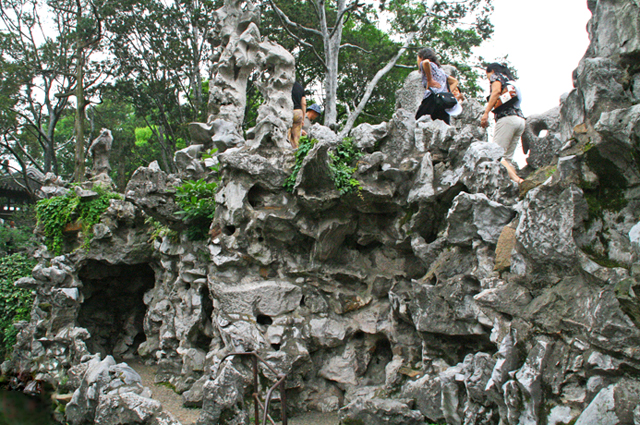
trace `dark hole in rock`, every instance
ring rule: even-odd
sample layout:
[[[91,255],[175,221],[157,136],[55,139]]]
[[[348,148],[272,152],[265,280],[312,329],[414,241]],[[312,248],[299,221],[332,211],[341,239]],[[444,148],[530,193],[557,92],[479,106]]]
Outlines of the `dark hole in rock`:
[[[272,206],[275,204],[279,204],[278,200],[278,196],[262,186],[256,183],[249,191],[247,196],[249,204],[254,208],[260,208],[268,206]]]
[[[301,308],[302,306],[306,306],[305,301],[305,297],[304,294],[301,298],[300,303]]]
[[[260,314],[259,314],[256,319],[256,322],[261,325],[271,325],[273,322],[272,318],[266,315]]]
[[[193,346],[202,350],[208,353],[214,334],[214,330],[212,322],[213,309],[213,304],[208,287],[205,285],[200,288],[199,294],[201,298],[202,320],[199,326],[195,328],[195,332],[190,336],[190,340]]]
[[[375,346],[365,374],[369,385],[380,385],[385,383],[386,377],[386,373],[385,369],[387,364],[392,360],[393,356],[391,344],[385,335],[379,335],[377,340],[375,342]]]
[[[364,332],[360,331],[358,331],[353,334],[354,339],[363,339],[365,335]]]
[[[280,350],[281,344],[271,344],[271,346],[275,351],[279,351]]]
[[[82,292],[84,299],[78,314],[78,325],[87,329],[92,336],[87,342],[87,347],[90,352],[104,355],[113,355],[118,358],[130,358],[136,355],[138,346],[146,340],[143,328],[143,321],[147,309],[143,301],[144,293],[153,288],[155,281],[155,275],[151,267],[147,264],[123,265],[113,265],[103,262],[91,260],[86,263],[79,272],[79,276],[83,283]]]
[[[425,342],[449,364],[456,364],[462,362],[467,354],[474,354],[480,352],[484,352],[493,355],[497,350],[495,344],[491,342],[489,333],[478,335],[453,335],[431,334],[425,333],[425,338],[433,340]]]
[[[232,225],[228,225],[230,226],[225,226],[222,231],[225,235],[230,236],[234,234],[236,229],[236,227]]]

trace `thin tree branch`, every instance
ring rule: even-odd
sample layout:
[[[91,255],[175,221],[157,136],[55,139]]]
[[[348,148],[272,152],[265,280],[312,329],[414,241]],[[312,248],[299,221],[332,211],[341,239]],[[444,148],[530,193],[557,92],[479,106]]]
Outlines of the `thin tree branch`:
[[[315,35],[322,36],[321,32],[317,30],[303,26],[297,23],[290,20],[277,6],[273,0],[269,0],[269,2],[276,13],[285,24],[291,27],[304,31],[308,32]]]
[[[357,0],[356,0],[353,4],[343,10],[338,16],[335,22],[335,25],[331,31],[330,35],[329,33],[329,38],[333,37],[338,28],[342,28],[341,27],[340,23],[345,14],[345,13],[349,13],[354,10],[358,8],[360,5]]]
[[[349,47],[360,50],[368,54],[372,54],[373,52],[367,50],[359,46],[348,43],[347,43],[340,45],[340,49],[344,48],[342,47]]]
[[[308,47],[311,48],[314,54],[321,63],[326,71],[327,70],[327,66],[325,61],[317,51],[313,45],[303,40],[292,32],[288,27],[280,16],[280,14],[277,14],[280,20],[283,25],[284,30],[299,43]]]

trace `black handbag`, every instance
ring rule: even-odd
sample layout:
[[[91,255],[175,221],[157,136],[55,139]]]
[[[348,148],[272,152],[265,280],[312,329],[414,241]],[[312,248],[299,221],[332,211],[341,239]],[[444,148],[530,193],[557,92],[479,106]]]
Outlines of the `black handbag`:
[[[431,92],[434,97],[434,104],[436,110],[442,110],[449,109],[453,107],[458,103],[457,100],[451,92],[441,92],[443,93],[435,92],[430,89]]]

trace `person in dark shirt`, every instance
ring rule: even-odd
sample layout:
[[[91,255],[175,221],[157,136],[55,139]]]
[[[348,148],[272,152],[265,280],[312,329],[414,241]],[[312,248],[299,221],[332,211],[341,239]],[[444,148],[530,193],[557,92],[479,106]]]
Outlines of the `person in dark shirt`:
[[[306,104],[305,91],[301,84],[295,82],[292,89],[292,97],[294,113],[292,126],[289,131],[288,137],[291,144],[294,149],[297,149],[306,112]]]

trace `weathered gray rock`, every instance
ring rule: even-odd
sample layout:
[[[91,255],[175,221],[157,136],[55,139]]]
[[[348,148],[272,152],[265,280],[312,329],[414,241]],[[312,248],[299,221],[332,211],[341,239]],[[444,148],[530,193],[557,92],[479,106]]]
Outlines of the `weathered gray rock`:
[[[403,109],[415,115],[422,101],[425,90],[422,85],[421,77],[419,71],[412,71],[408,76],[403,85],[403,87],[396,92],[396,104],[395,106],[396,110]]]
[[[357,399],[340,410],[340,419],[342,422],[349,421],[365,423],[373,425],[384,425],[388,424],[401,425],[416,425],[424,423],[424,416],[418,411],[411,409],[410,400],[394,400],[373,398],[375,399]]]
[[[227,424],[249,424],[248,410],[244,407],[245,389],[248,383],[245,377],[233,367],[228,360],[222,366],[215,380],[209,380],[204,385],[204,393],[203,408],[197,422],[198,425],[205,425],[219,422],[223,416]]]
[[[483,194],[468,194],[462,191],[454,200],[451,208],[447,216],[447,240],[453,244],[465,244],[469,243],[475,239],[480,239],[492,244],[496,244],[502,230],[513,218],[513,213],[511,209],[490,200]],[[465,222],[465,226],[460,224]]]
[[[351,130],[350,134],[353,139],[356,146],[363,151],[370,152],[374,151],[377,145],[388,133],[388,124],[385,122],[377,125],[373,125],[366,123],[361,124]]]
[[[637,423],[634,408],[635,410],[640,400],[640,387],[636,381],[623,380],[620,382],[602,389],[577,419],[576,425],[599,424],[614,424]]]
[[[366,151],[354,166],[361,188],[345,196],[336,190],[330,154],[339,141],[333,130],[316,123],[309,132],[318,141],[304,160],[292,193],[282,188],[295,163],[285,136],[290,123],[293,62],[289,52],[259,37],[257,5],[231,0],[212,17],[219,46],[214,54],[209,124],[191,124],[192,145],[176,155],[178,175],[166,175],[156,163],[137,171],[127,188],[126,200],[113,200],[97,225],[90,245],[55,257],[43,249],[36,252],[39,265],[16,285],[35,291],[31,319],[16,324],[19,334],[11,361],[3,363],[2,372],[32,371],[36,379],[74,394],[66,410],[69,423],[173,423],[130,369],[101,356],[135,357],[158,368],[156,380],[173,384],[188,405],[203,407],[199,423],[249,423],[245,398],[253,392],[249,359],[219,360],[232,351],[257,351],[267,363],[259,365],[261,390],[285,372],[289,412],[344,410],[342,418],[375,423],[524,424],[599,423],[616,416],[616,424],[640,421],[636,372],[640,370],[639,225],[640,194],[637,167],[639,132],[637,50],[637,4],[631,1],[587,3],[595,14],[589,28],[594,42],[574,75],[575,90],[562,98],[560,109],[530,119],[532,165],[543,164],[518,190],[499,163],[503,149],[486,141],[486,131],[477,125],[484,106],[469,98],[450,126],[425,116],[416,122],[413,117],[423,93],[417,73],[411,74],[399,99],[399,107],[390,123],[356,127],[354,145]],[[174,186],[194,177],[218,181],[215,216],[204,241],[190,241],[176,216]],[[256,127],[240,134],[247,75],[252,74],[263,97]],[[211,161],[202,161],[201,153],[216,146],[220,151]],[[87,200],[98,195],[89,186],[78,189]],[[207,167],[218,163],[221,171],[214,175]],[[277,394],[272,413],[280,408]]]
[[[129,182],[125,191],[126,195],[126,199],[143,209],[148,214],[164,222],[177,220],[173,214],[179,209],[175,204],[172,196],[175,192],[175,187],[180,184],[180,180],[176,177],[172,175],[168,175],[160,169],[156,160],[147,167],[140,167],[134,174]]]

